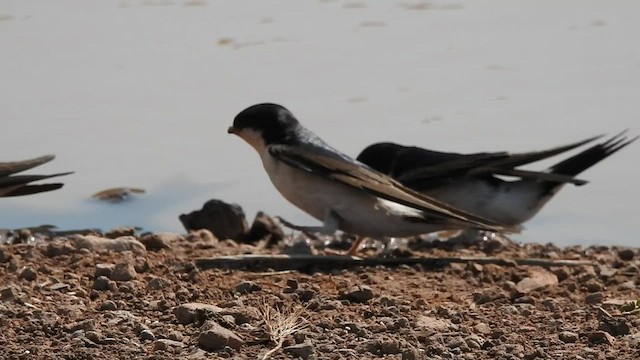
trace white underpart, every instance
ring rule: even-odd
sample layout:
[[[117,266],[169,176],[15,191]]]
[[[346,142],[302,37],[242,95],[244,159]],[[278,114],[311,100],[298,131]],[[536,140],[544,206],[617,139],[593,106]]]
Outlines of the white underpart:
[[[447,229],[441,225],[437,226],[421,221],[423,215],[421,211],[394,202],[381,199],[364,191],[308,173],[290,166],[276,159],[270,155],[260,133],[249,129],[235,132],[257,151],[265,169],[276,189],[291,203],[320,221],[325,222],[326,215],[333,211],[340,219],[338,229],[358,235],[374,237],[397,236],[409,236]],[[407,221],[406,217],[414,217],[416,221]]]

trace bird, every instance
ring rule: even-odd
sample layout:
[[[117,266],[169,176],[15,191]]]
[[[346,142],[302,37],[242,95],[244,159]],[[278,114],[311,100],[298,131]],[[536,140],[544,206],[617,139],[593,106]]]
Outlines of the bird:
[[[534,217],[550,199],[569,183],[580,186],[588,182],[575,177],[635,141],[639,137],[627,138],[626,130],[599,143],[593,144],[575,155],[564,159],[543,171],[531,171],[518,169],[517,167],[558,155],[601,139],[605,135],[600,135],[570,144],[546,150],[523,153],[489,152],[466,154],[435,151],[413,146],[406,146],[390,142],[376,143],[365,148],[356,159],[372,168],[390,176],[409,188],[465,211],[507,226],[518,226]],[[512,180],[505,180],[499,176],[511,176]]]
[[[31,184],[33,182],[56,177],[72,174],[74,172],[67,172],[48,175],[16,175],[16,174],[33,168],[51,161],[56,157],[53,155],[46,155],[39,157],[22,161],[8,162],[0,162],[0,197],[10,197],[28,195],[55,190],[64,187],[62,183]]]
[[[360,243],[368,237],[375,238],[418,235],[451,228],[469,228],[493,231],[510,231],[501,224],[484,219],[412,190],[399,182],[353,159],[333,148],[301,124],[291,112],[281,105],[270,103],[260,103],[244,109],[234,119],[227,133],[237,135],[256,150],[272,183],[284,198],[300,209],[322,222],[321,226],[301,226],[285,223],[289,227],[300,231],[332,235],[338,230],[357,236],[347,255],[356,255]]]

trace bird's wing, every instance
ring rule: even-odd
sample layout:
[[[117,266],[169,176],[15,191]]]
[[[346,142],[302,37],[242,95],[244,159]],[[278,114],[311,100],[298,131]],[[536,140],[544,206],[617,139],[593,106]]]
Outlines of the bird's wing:
[[[404,186],[390,177],[369,168],[350,159],[337,156],[330,152],[320,149],[301,146],[277,145],[270,145],[268,149],[270,154],[288,165],[317,176],[321,176],[339,183],[368,192],[378,197],[416,209],[421,210],[431,221],[466,227],[471,226],[493,231],[512,231],[492,221],[470,214],[412,190]]]
[[[43,164],[48,162],[54,159],[56,157],[53,155],[47,155],[36,158],[22,161],[12,162],[0,162],[0,176],[6,176],[27,170]]]
[[[551,157],[578,147],[600,138],[602,134],[574,143],[545,150],[523,153],[510,154],[506,152],[486,153],[463,155],[459,154],[457,158],[428,166],[410,166],[412,158],[417,158],[415,154],[409,156],[405,153],[400,153],[395,161],[399,164],[409,164],[402,166],[407,169],[396,175],[396,179],[407,184],[420,183],[422,187],[428,187],[428,181],[433,180],[434,184],[440,184],[443,177],[447,178],[456,176],[473,175],[479,176],[486,175],[504,175],[515,176],[525,179],[533,179],[560,182],[573,183],[577,185],[583,185],[587,181],[576,179],[572,176],[539,171],[527,171],[513,168]]]
[[[25,195],[54,190],[61,188],[63,184],[56,183],[36,185],[28,185],[32,182],[55,177],[71,174],[73,172],[68,172],[64,173],[60,173],[48,175],[20,175],[0,177],[0,197],[4,197]]]

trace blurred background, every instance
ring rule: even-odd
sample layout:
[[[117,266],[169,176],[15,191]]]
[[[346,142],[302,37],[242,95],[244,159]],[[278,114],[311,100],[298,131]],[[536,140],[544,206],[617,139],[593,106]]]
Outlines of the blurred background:
[[[52,193],[0,200],[0,229],[52,224],[64,229],[129,225],[151,230],[183,231],[177,215],[200,208],[207,199],[217,198],[243,206],[250,221],[258,209],[307,226],[317,223],[284,200],[272,187],[254,150],[225,131],[239,111],[257,102],[276,102],[290,109],[303,124],[339,150],[354,157],[372,142],[386,141],[456,152],[540,150],[603,133],[613,134],[629,127],[632,135],[640,133],[640,4],[636,1],[425,1],[261,1],[252,2],[207,0],[49,1],[0,0],[0,133],[0,162],[20,160],[51,153],[58,158],[30,173],[77,172],[61,179],[66,187]],[[638,224],[640,143],[634,144],[580,175],[591,182],[583,187],[566,186],[526,227],[516,240],[573,244],[638,245]],[[142,187],[148,192],[120,205],[89,200],[94,192],[114,186]],[[531,167],[542,170],[548,162]]]

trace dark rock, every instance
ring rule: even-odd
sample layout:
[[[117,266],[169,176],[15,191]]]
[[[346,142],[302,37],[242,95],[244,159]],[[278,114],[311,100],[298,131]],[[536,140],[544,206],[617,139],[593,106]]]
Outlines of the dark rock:
[[[588,334],[587,337],[589,342],[595,344],[604,344],[613,345],[615,341],[614,337],[608,333],[604,331],[596,331]]]
[[[95,276],[96,278],[102,276],[109,278],[110,277],[113,270],[114,266],[113,264],[106,264],[102,263],[100,264],[96,264],[95,269]]]
[[[618,256],[621,260],[626,261],[630,261],[634,259],[635,255],[635,253],[633,249],[622,249],[618,251]]]
[[[125,236],[135,236],[135,229],[131,227],[118,227],[112,229],[104,234],[105,237],[112,239],[114,239]]]
[[[110,289],[109,288],[109,279],[105,276],[100,276],[95,279],[93,286],[93,289],[102,291]]]
[[[128,281],[132,280],[136,278],[137,274],[133,265],[129,263],[120,263],[115,265],[115,266],[110,277],[111,280],[118,281]]]
[[[604,295],[600,292],[593,292],[595,293],[591,293],[586,296],[585,297],[585,302],[588,304],[594,304],[602,302]]]
[[[221,326],[216,321],[209,320],[201,327],[202,331],[198,337],[198,345],[205,350],[212,351],[224,349],[225,345],[238,350],[244,345],[244,341],[237,335],[233,332]]]
[[[284,351],[294,357],[304,359],[302,360],[307,360],[315,357],[315,350],[312,344],[308,342],[303,343],[284,347]]]
[[[108,300],[104,302],[103,302],[100,307],[100,310],[105,311],[110,311],[117,310],[117,305],[114,301]]]
[[[346,293],[340,297],[355,303],[364,303],[368,301],[374,297],[373,292],[371,288],[365,285],[357,286],[352,288]]]
[[[155,336],[151,330],[147,329],[140,331],[140,339],[144,341],[147,340],[155,340]]]
[[[158,277],[153,277],[155,278],[150,279],[148,283],[148,285],[149,289],[154,290],[159,290],[165,288],[167,285],[167,281],[163,279]]]
[[[235,286],[236,293],[237,292],[241,294],[246,294],[262,290],[262,289],[257,283],[249,281],[243,281]]]
[[[195,230],[206,229],[212,232],[215,237],[219,239],[242,239],[249,229],[244,212],[240,206],[236,204],[229,204],[217,199],[207,201],[201,210],[197,210],[190,213],[180,215],[179,218],[187,232]]]
[[[86,331],[85,336],[88,339],[95,343],[101,343],[102,340],[100,335],[98,332],[89,330],[91,331]]]
[[[30,281],[33,281],[37,279],[37,273],[32,267],[26,266],[28,267],[23,268],[19,275],[20,278]]]
[[[247,312],[242,311],[249,311],[250,307],[243,307],[242,310],[238,310],[230,308],[222,308],[214,305],[201,303],[187,303],[174,307],[173,312],[180,324],[187,325],[196,321],[199,313],[205,313],[209,312],[214,314],[220,318],[225,315],[230,315],[234,317],[235,323],[240,324],[246,323],[253,317]]]
[[[614,336],[619,336],[628,335],[630,332],[630,327],[626,318],[622,317],[616,318],[608,318],[604,317],[600,323],[599,329],[608,333]]]
[[[256,216],[248,233],[244,239],[250,242],[256,242],[263,239],[266,239],[266,246],[272,246],[280,242],[284,237],[284,232],[277,222],[271,217],[260,210],[256,215]]]
[[[0,290],[0,301],[6,302],[13,301],[19,298],[20,296],[20,290],[16,287],[12,285],[10,285],[1,289]]]

